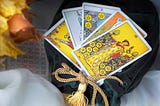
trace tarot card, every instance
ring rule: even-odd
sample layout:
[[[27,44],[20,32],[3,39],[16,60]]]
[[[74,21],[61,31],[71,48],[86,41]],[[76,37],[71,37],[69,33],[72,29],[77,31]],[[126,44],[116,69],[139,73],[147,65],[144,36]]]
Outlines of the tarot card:
[[[83,3],[82,6],[82,36],[84,41],[98,26],[99,26],[110,16],[116,11],[121,9],[117,7],[114,7],[102,5],[90,3]]]
[[[127,20],[116,26],[115,28],[108,31],[87,43],[76,49],[72,52],[72,53],[79,63],[83,70],[87,73],[92,76],[107,75],[111,75],[122,69],[132,63],[146,54],[151,51],[151,47],[149,45],[130,21]]]
[[[66,58],[71,62],[79,69],[81,68],[79,67],[77,62],[74,57],[73,57],[71,53],[73,49],[73,45],[70,39],[70,36],[65,22],[63,18],[60,21],[55,24],[52,28],[47,31],[44,35],[48,37],[44,40],[46,40],[55,48]]]
[[[132,20],[123,12],[122,11],[118,11],[115,13],[110,17],[101,25],[94,31],[89,35],[91,36],[89,36],[81,43],[84,44],[97,37],[97,36],[102,34],[107,31],[113,27],[113,28],[120,23],[126,20],[130,20],[133,24],[143,37],[146,37],[147,35],[147,33],[140,27]]]
[[[81,44],[82,36],[82,7],[75,7],[77,8],[64,9],[62,12],[64,18],[68,28],[72,42],[73,42],[74,47],[76,47]]]

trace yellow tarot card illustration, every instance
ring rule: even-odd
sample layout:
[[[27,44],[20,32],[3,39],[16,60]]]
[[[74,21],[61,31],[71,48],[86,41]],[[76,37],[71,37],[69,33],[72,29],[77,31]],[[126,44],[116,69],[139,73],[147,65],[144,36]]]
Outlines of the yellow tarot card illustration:
[[[45,34],[47,37],[47,39],[46,40],[54,47],[66,58],[71,62],[79,69],[81,68],[79,67],[77,62],[74,57],[73,57],[71,53],[74,48],[73,47],[73,43],[71,41],[68,29],[67,28],[66,24],[64,20],[65,19],[61,19],[58,23],[57,21],[57,25],[56,23],[50,30],[45,33]]]
[[[112,29],[98,37],[91,41],[85,44],[73,51],[73,54],[85,72],[90,74],[88,75],[94,76],[107,75],[111,75],[122,69],[135,61],[146,54],[151,51],[151,47],[149,45],[130,21],[124,21],[113,29]]]

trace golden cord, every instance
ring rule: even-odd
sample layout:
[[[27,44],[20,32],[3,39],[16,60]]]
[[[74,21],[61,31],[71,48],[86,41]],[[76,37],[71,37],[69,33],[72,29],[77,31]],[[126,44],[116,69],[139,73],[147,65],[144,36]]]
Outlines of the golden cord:
[[[96,81],[100,80],[101,79],[112,79],[117,81],[121,84],[123,85],[123,84],[122,80],[121,80],[115,76],[85,76],[81,71],[78,73],[73,70],[67,65],[64,63],[62,63],[63,68],[60,68],[56,70],[53,74],[57,80],[61,82],[65,82],[66,84],[66,82],[79,81],[80,83],[78,89],[78,91],[73,94],[68,96],[67,99],[68,104],[71,106],[87,106],[88,104],[88,100],[84,95],[84,91],[85,93],[88,84],[89,84],[93,87],[92,102],[91,101],[92,106],[95,106],[95,102],[97,91],[100,93],[104,101],[105,105],[105,106],[109,106],[108,100],[107,97],[103,91],[96,83]],[[60,74],[66,74],[74,76],[74,78],[62,78],[58,75]]]

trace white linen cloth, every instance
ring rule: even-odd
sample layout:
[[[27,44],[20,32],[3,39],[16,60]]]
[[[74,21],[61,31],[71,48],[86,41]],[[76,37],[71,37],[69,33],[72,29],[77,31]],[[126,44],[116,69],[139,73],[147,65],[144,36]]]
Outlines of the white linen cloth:
[[[121,98],[121,106],[160,106],[160,71],[156,70],[154,71],[149,71],[144,77],[141,82],[138,86],[137,88],[136,88],[131,92],[127,94],[122,97]]]
[[[12,70],[0,72],[0,106],[65,106],[65,105],[62,94],[61,93],[57,88],[46,80],[39,76],[34,74],[28,70],[26,69],[16,69]]]

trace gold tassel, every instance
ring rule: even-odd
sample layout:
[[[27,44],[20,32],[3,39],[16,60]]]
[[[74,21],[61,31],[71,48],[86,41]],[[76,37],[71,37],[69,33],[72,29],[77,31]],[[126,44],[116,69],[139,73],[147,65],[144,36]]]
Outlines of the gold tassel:
[[[82,84],[83,83],[80,83],[78,88],[78,92],[77,90],[74,94],[68,96],[67,98],[67,102],[69,105],[70,106],[88,106],[88,99],[84,94],[85,90],[86,92],[87,84],[86,83]]]

